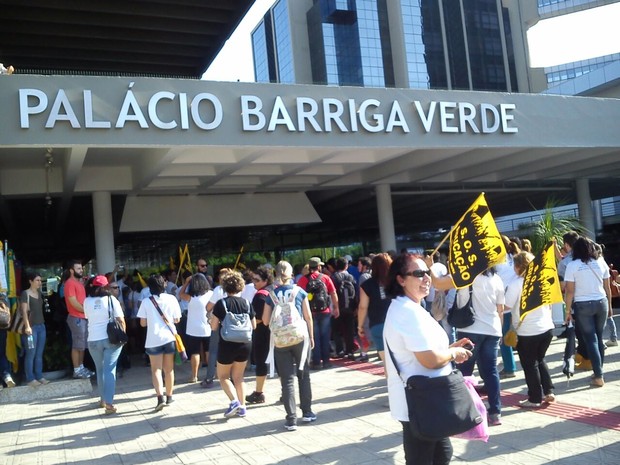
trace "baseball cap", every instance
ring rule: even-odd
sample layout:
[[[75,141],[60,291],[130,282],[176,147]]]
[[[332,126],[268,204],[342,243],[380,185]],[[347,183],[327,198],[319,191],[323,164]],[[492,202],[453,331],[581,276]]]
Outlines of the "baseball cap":
[[[106,277],[102,275],[97,275],[94,279],[93,277],[92,285],[96,287],[104,287],[108,285],[109,283]]]
[[[324,264],[319,257],[312,257],[308,260],[308,264],[310,268],[317,267],[320,265],[324,265]]]

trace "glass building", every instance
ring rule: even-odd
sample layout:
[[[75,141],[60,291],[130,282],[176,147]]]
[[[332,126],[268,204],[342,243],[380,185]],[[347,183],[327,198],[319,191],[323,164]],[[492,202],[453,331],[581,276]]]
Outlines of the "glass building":
[[[517,86],[508,12],[494,0],[469,0],[465,2],[444,0],[294,0],[305,6],[309,53],[305,54],[297,48],[297,55],[293,57],[290,44],[290,26],[283,25],[292,0],[279,0],[258,25],[253,34],[256,79],[260,82],[304,82],[291,72],[283,73],[282,68],[292,69],[291,63],[295,60],[308,60],[311,77],[305,81],[314,84],[374,87],[394,87],[515,91]]]
[[[252,42],[254,57],[255,80],[258,82],[296,83],[293,65],[293,57],[288,6],[287,1],[280,0],[269,10],[252,34]]]

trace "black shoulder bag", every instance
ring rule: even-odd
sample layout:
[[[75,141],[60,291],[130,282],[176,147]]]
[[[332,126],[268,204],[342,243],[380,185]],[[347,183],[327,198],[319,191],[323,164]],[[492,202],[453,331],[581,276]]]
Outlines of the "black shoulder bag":
[[[472,285],[469,288],[469,298],[467,304],[463,307],[458,307],[458,290],[452,306],[448,312],[447,321],[449,325],[458,329],[461,328],[465,328],[470,326],[475,322],[474,311],[472,301]]]
[[[126,333],[121,324],[113,314],[112,312],[113,306],[111,296],[108,296],[108,304],[109,320],[107,326],[107,332],[108,338],[111,344],[118,345],[123,345],[127,343],[128,337]]]
[[[471,430],[483,421],[483,417],[477,409],[460,371],[454,369],[449,375],[432,378],[420,375],[410,376],[405,382],[405,392],[408,410],[410,432],[417,438],[428,441],[435,441]],[[392,350],[388,347],[389,354],[398,374],[402,378]]]

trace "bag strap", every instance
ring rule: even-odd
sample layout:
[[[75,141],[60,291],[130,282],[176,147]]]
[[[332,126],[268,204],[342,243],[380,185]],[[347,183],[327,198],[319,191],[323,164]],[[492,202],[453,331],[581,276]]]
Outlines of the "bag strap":
[[[176,330],[173,330],[169,322],[163,313],[161,309],[153,296],[150,296],[150,300],[162,318],[165,324],[175,337],[176,337],[177,333]]]
[[[389,354],[393,364],[396,369],[398,375],[401,379],[406,385],[406,381],[402,379],[401,373],[393,353],[386,340],[385,343],[385,344],[388,349]]]
[[[111,295],[108,295],[108,307],[109,321],[113,321],[113,317],[112,313],[113,303],[112,305]]]
[[[604,282],[603,278],[598,276],[598,275],[590,265],[590,263],[588,262],[586,263],[588,267],[597,278],[599,280],[604,283]]]

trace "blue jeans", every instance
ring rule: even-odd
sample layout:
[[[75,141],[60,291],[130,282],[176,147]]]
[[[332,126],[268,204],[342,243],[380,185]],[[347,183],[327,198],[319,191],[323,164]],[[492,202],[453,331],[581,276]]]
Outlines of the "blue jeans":
[[[107,404],[113,404],[115,392],[116,378],[116,365],[122,349],[122,345],[112,345],[107,338],[99,341],[89,341],[88,344],[89,351],[96,367],[97,385],[100,398]]]
[[[10,364],[6,356],[7,331],[8,330],[0,330],[0,383],[7,376],[11,374],[11,369]]]
[[[595,377],[599,378],[603,377],[602,366],[604,362],[604,352],[603,331],[606,323],[608,308],[608,302],[606,298],[596,301],[574,302],[572,307],[575,314],[576,325],[580,332],[586,347],[588,357],[591,362]]]
[[[612,341],[617,341],[617,331],[615,322],[613,318],[613,317],[607,319],[606,327],[609,329],[610,337],[609,335],[609,340]]]
[[[43,354],[46,341],[46,330],[44,324],[36,324],[31,326],[34,343],[34,349],[27,349],[27,336],[22,334],[22,346],[25,351],[24,372],[25,370],[26,381],[29,382],[43,378]]]
[[[465,337],[470,339],[474,345],[473,355],[470,359],[462,364],[457,366],[462,372],[464,376],[471,376],[473,372],[474,366],[477,363],[479,373],[484,382],[486,392],[487,392],[489,404],[488,414],[498,414],[501,412],[500,389],[499,375],[497,369],[497,356],[500,337],[481,334],[470,333],[458,331],[459,338]]]
[[[315,365],[320,365],[321,359],[324,364],[328,364],[330,359],[330,341],[331,319],[331,313],[312,313],[313,321],[313,325],[314,341],[315,345],[312,351],[312,363]]]
[[[504,371],[507,372],[514,373],[516,370],[516,365],[512,347],[507,346],[502,343],[500,346],[500,350],[502,358]],[[504,313],[503,318],[502,334],[505,335],[511,327],[512,317],[512,313]]]

